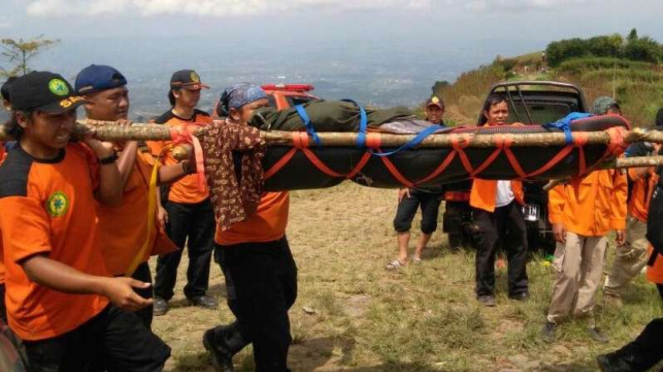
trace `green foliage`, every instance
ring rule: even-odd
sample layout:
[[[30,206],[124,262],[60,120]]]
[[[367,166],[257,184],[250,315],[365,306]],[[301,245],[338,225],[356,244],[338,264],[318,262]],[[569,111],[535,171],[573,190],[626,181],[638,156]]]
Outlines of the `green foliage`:
[[[4,38],[0,40],[0,58],[4,59],[11,66],[7,69],[0,67],[0,76],[7,76],[24,75],[31,71],[29,67],[30,61],[42,52],[47,49],[58,44],[59,40],[44,39],[42,34],[30,40]]]
[[[624,58],[637,61],[642,61],[656,63],[663,61],[663,46],[648,36],[641,38],[629,41],[624,48],[623,53]]]
[[[555,67],[559,66],[564,62],[573,59],[588,57],[607,57],[618,58],[655,63],[663,62],[663,46],[648,36],[640,37],[638,35],[637,30],[633,29],[625,40],[618,34],[594,37],[587,39],[583,39],[577,38],[553,42],[548,45],[546,52],[550,66]]]
[[[646,70],[653,69],[655,66],[651,63],[627,60],[625,59],[602,57],[583,57],[562,62],[556,70],[562,73],[577,74],[587,71],[602,69],[615,69]]]

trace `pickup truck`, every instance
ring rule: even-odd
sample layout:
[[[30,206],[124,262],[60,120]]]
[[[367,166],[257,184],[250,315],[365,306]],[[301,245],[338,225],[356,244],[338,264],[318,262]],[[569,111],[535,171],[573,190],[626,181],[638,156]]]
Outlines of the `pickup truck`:
[[[507,98],[510,108],[509,122],[520,122],[526,124],[539,124],[555,122],[572,112],[587,112],[587,107],[583,93],[576,85],[549,81],[520,81],[499,83],[493,86],[488,95],[495,93],[502,94]],[[443,216],[443,232],[448,233],[449,245],[453,248],[472,246],[476,243],[471,239],[476,233],[476,228],[473,223],[472,209],[469,204],[469,199],[472,180],[446,185],[444,198],[446,206]],[[547,212],[548,198],[542,183],[524,181],[525,201],[524,214],[528,229],[528,242],[531,250],[543,249],[545,253],[550,253],[554,248],[554,240]],[[483,116],[480,111],[477,125],[481,125]]]

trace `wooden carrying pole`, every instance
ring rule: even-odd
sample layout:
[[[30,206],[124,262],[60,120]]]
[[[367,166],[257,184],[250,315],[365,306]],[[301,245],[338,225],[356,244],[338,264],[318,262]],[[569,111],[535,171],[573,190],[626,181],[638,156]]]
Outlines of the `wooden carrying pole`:
[[[511,147],[536,147],[565,146],[567,137],[561,132],[545,133],[499,134],[480,134],[468,133],[452,134],[446,133],[430,135],[419,144],[416,148],[447,148],[452,147],[454,142],[460,143],[465,147],[492,148],[499,146],[507,138]],[[151,141],[171,140],[172,128],[155,124],[135,123],[131,126],[120,126],[113,122],[106,122],[86,120],[77,122],[74,132],[77,137],[91,135],[99,140],[110,141],[142,140]],[[360,133],[355,132],[318,132],[322,145],[329,147],[355,146]],[[657,131],[644,131],[639,128],[626,133],[625,142],[630,143],[644,141],[655,143],[663,143],[663,132]],[[292,146],[294,142],[292,132],[280,131],[264,131],[260,134],[267,145],[276,146]],[[381,147],[399,147],[413,140],[417,136],[413,134],[398,134],[380,133],[374,135],[379,136]],[[607,132],[582,132],[587,139],[587,144],[608,144],[612,140]],[[0,141],[6,141],[10,139],[3,127],[0,131]],[[311,146],[315,146],[314,141],[309,141]],[[578,135],[579,131],[573,134]]]
[[[461,133],[457,134],[444,133],[431,135],[422,141],[416,148],[450,148],[455,143],[460,143],[464,147],[491,148],[498,147],[508,139],[511,147],[539,147],[562,146],[566,145],[566,135],[561,132],[542,133],[502,134]],[[113,122],[84,120],[77,122],[74,130],[75,136],[80,138],[89,135],[100,140],[109,141],[120,141],[133,140],[156,141],[171,140],[173,130],[179,129],[156,124],[136,123],[130,126],[121,126]],[[357,132],[319,132],[318,135],[322,144],[328,147],[341,147],[345,146],[354,147],[359,136]],[[624,142],[629,143],[644,141],[655,143],[663,143],[663,131],[647,131],[637,128],[625,134]],[[399,147],[413,140],[417,135],[410,134],[368,133],[368,136],[379,136],[380,146],[385,148],[394,147]],[[266,144],[272,146],[290,146],[294,145],[293,132],[281,131],[262,131],[261,135]],[[610,135],[606,132],[574,132],[575,137],[581,133],[586,137],[588,145],[610,144],[611,140]],[[0,141],[6,141],[11,139],[2,127],[0,133]],[[310,145],[315,147],[315,142],[311,140]]]
[[[651,167],[663,166],[663,156],[642,156],[638,157],[617,158],[598,164],[595,168],[596,170],[607,169],[619,169]],[[570,180],[570,178],[566,178],[562,179],[558,179],[552,180],[542,188],[544,191],[548,191],[561,184]]]

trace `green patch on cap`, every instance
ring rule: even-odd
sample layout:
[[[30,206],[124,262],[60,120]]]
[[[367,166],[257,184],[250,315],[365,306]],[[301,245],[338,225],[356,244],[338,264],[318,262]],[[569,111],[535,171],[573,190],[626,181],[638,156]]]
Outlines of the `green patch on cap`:
[[[55,78],[57,79],[52,79],[49,83],[49,88],[52,93],[59,96],[65,96],[69,94],[69,89],[67,85],[63,80],[59,79]]]

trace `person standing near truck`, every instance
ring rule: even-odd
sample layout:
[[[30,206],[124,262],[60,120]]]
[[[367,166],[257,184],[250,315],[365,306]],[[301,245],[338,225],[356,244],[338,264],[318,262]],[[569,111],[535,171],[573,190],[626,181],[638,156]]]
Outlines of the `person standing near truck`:
[[[557,243],[553,265],[558,274],[544,326],[540,334],[543,340],[550,343],[554,341],[557,325],[568,316],[588,318],[587,331],[591,338],[598,342],[605,343],[609,341],[608,337],[597,328],[593,315],[598,290],[602,277],[603,266],[607,244],[607,235],[610,230],[616,230],[617,234],[616,244],[621,245],[625,243],[627,184],[626,176],[620,170],[599,170],[589,174],[576,183],[562,184],[549,191],[549,216]],[[594,106],[594,115],[606,115],[611,105],[605,100],[599,98]]]
[[[658,175],[655,167],[631,168],[627,173],[629,180],[632,184],[628,201],[628,212],[625,244],[618,246],[612,267],[604,285],[604,293],[607,299],[612,305],[622,306],[622,295],[628,283],[640,273],[647,263],[648,256],[647,252],[648,242],[646,238],[648,213],[650,201],[658,182]],[[661,153],[661,144],[653,144],[640,142],[630,146],[626,153],[628,157],[657,155]],[[663,108],[658,113],[655,129],[663,131]]]
[[[503,242],[507,251],[508,267],[509,298],[523,302],[529,298],[528,285],[528,278],[526,270],[528,244],[527,239],[527,230],[521,207],[524,205],[524,194],[522,182],[514,180],[510,181],[486,180],[474,178],[470,196],[470,204],[474,211],[474,223],[478,231],[477,237],[478,249],[476,257],[476,292],[477,300],[482,304],[489,307],[496,306],[494,295],[495,279],[495,259],[498,243]],[[489,126],[507,125],[509,114],[509,107],[505,97],[494,93],[488,97],[484,105],[481,124]]]
[[[443,195],[443,186],[424,186],[422,187],[407,188],[399,190],[399,203],[394,223],[394,227],[397,233],[397,238],[399,249],[399,255],[397,259],[387,264],[386,270],[394,270],[407,264],[408,250],[412,222],[418,209],[421,208],[422,214],[421,229],[422,233],[417,244],[415,252],[411,261],[416,264],[421,263],[421,255],[437,226],[437,219]],[[426,103],[425,108],[426,120],[434,124],[443,125],[443,117],[445,109],[444,102],[436,96],[432,96]]]

